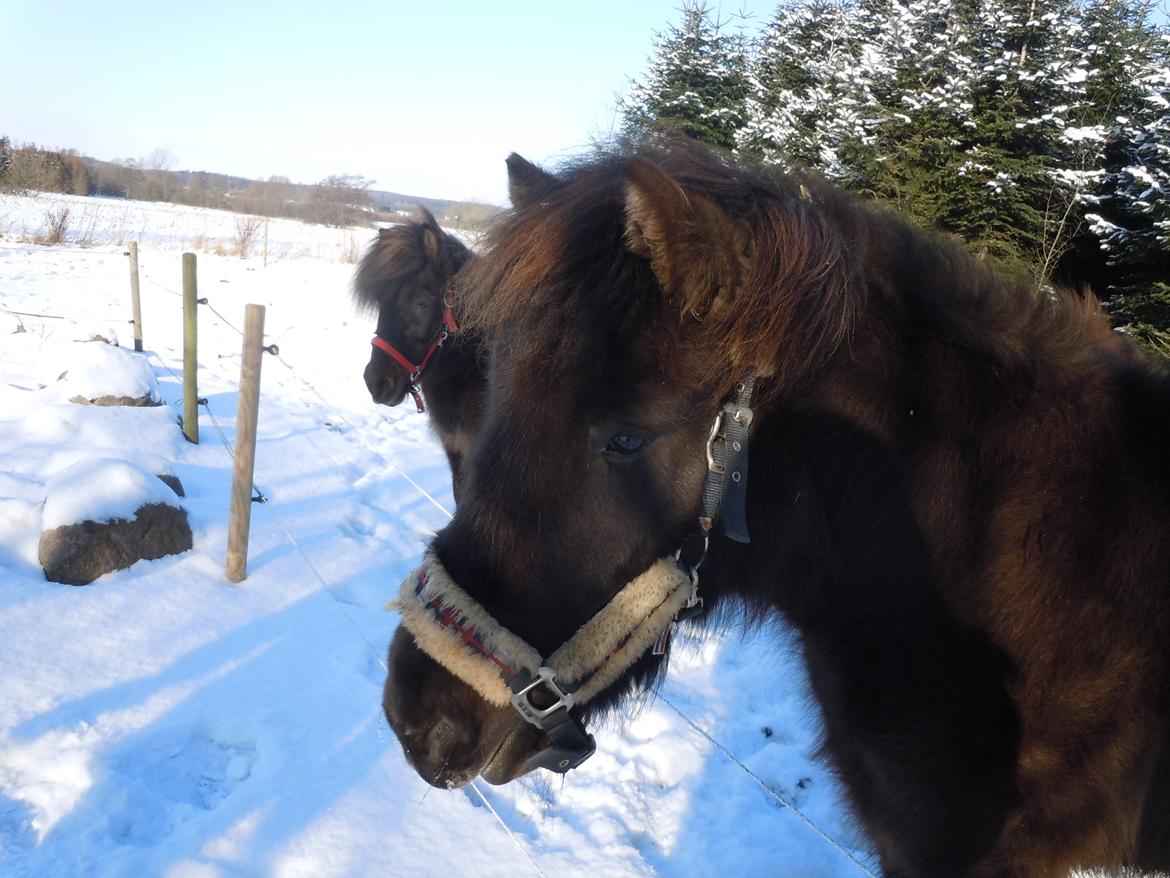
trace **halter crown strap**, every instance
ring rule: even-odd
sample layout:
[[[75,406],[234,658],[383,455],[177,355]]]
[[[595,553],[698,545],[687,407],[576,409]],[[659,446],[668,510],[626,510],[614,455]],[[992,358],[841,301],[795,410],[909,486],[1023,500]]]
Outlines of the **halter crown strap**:
[[[708,475],[704,483],[700,516],[700,527],[708,533],[721,511],[720,521],[724,532],[730,539],[742,543],[751,543],[746,520],[746,493],[748,469],[748,436],[753,414],[750,404],[754,386],[754,374],[750,373],[737,384],[735,398],[724,404],[714,422],[707,446]]]

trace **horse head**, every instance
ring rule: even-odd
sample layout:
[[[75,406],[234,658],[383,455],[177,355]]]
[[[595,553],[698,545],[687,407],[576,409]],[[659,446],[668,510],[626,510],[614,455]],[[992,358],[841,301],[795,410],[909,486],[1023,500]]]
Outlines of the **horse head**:
[[[654,682],[664,661],[648,643],[663,639],[673,616],[607,608],[647,600],[626,587],[658,569],[662,603],[687,597],[665,565],[698,530],[713,425],[745,374],[772,375],[782,350],[762,330],[781,318],[757,310],[762,292],[751,184],[737,181],[726,192],[707,184],[717,162],[702,153],[697,166],[684,170],[659,164],[670,155],[607,158],[555,177],[513,155],[508,162],[514,211],[495,231],[485,256],[461,276],[461,303],[490,350],[489,401],[466,468],[457,515],[431,547],[432,565],[463,590],[448,606],[421,587],[417,596],[463,640],[457,652],[501,629],[532,649],[536,665],[565,646],[582,627],[621,627],[615,639],[628,651],[627,637],[641,645],[588,699],[573,696],[582,680],[559,678],[525,697],[548,709],[562,699],[575,726],[568,746],[585,748],[583,728],[591,718]],[[439,646],[421,647],[423,619],[413,633],[401,626],[392,643],[384,704],[387,717],[420,775],[439,786],[457,785],[481,773],[491,782],[504,782],[550,760],[540,754],[563,749],[563,736],[532,722],[503,695],[495,698]],[[790,338],[806,332],[819,344],[845,328],[805,299],[833,282],[832,254],[809,248],[790,258],[802,264],[764,264],[763,271],[789,270],[797,279],[785,315]],[[814,359],[805,350],[799,358],[788,351],[792,379]],[[513,692],[530,681],[537,668],[529,667],[518,683],[504,673]],[[795,222],[808,222],[796,192],[791,209]],[[571,676],[591,678],[597,669],[586,668]],[[414,601],[411,580],[402,601]],[[486,626],[465,622],[482,614]]]
[[[372,353],[364,372],[364,379],[373,401],[390,406],[398,405],[410,391],[422,405],[416,389],[427,360],[435,354],[453,325],[445,298],[448,281],[470,255],[468,249],[451,235],[442,231],[431,213],[420,206],[416,217],[405,223],[382,229],[359,263],[354,280],[354,298],[360,310],[377,312],[377,327]]]

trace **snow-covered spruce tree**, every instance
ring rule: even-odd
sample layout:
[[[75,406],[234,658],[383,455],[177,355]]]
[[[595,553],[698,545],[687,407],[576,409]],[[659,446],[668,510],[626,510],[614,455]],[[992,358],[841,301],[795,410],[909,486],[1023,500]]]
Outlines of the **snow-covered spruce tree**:
[[[1125,62],[1132,72],[1130,91],[1108,98],[1109,118],[1102,126],[1107,133],[1102,185],[1095,197],[1089,199],[1091,227],[1110,265],[1122,271],[1115,285],[1122,289],[1155,281],[1170,282],[1166,265],[1170,265],[1170,32],[1154,33],[1145,41],[1130,41]],[[1143,45],[1153,48],[1143,56],[1133,51]]]
[[[627,137],[636,137],[650,128],[668,127],[715,146],[726,148],[734,147],[736,131],[744,124],[744,102],[747,90],[747,55],[746,42],[741,32],[730,33],[725,23],[716,20],[704,2],[683,2],[681,22],[655,38],[653,58],[643,80],[632,80],[628,96],[618,98],[618,107],[623,116],[622,133]]]
[[[752,67],[749,119],[738,137],[741,149],[773,161],[787,157],[812,166],[852,188],[894,203],[927,224],[940,226],[966,239],[975,250],[1012,261],[1034,261],[1046,248],[1034,246],[1053,228],[1054,192],[1064,184],[1052,176],[1070,108],[1079,99],[1076,54],[1069,47],[1077,26],[1069,0],[856,0],[852,5],[815,0],[782,6],[760,38]]]
[[[860,115],[853,81],[842,74],[858,66],[859,33],[852,22],[853,9],[843,0],[785,0],[754,43],[749,73],[744,126],[736,136],[740,151],[786,167],[793,165],[814,168],[847,185],[854,182],[854,173],[840,161],[840,152],[850,152],[866,142],[868,131]]]
[[[1108,156],[1109,170],[1087,218],[1111,269],[1115,272],[1107,303],[1116,324],[1123,327],[1143,345],[1170,359],[1170,45],[1170,34],[1162,33],[1156,60],[1139,80],[1145,87],[1145,98],[1151,110],[1143,121],[1132,116],[1119,116]]]
[[[1054,176],[1065,185],[1065,193],[1074,199],[1073,209],[1069,210],[1066,228],[1073,233],[1068,251],[1062,258],[1057,272],[1063,279],[1089,285],[1104,296],[1113,287],[1128,285],[1128,268],[1108,264],[1114,255],[1102,250],[1095,229],[1103,231],[1120,216],[1112,195],[1121,181],[1120,171],[1133,163],[1133,142],[1143,127],[1159,114],[1149,101],[1149,82],[1167,62],[1156,58],[1160,34],[1147,23],[1149,10],[1142,0],[1093,0],[1080,8],[1080,32],[1073,47],[1080,60],[1076,71],[1082,77],[1080,102],[1070,109],[1064,135],[1064,152],[1059,156]]]
[[[1065,150],[1064,136],[1069,113],[1080,100],[1082,76],[1071,44],[1078,30],[1075,10],[1068,0],[983,0],[977,3],[955,3],[962,22],[956,38],[962,40],[949,63],[967,79],[956,91],[961,95],[962,111],[954,117],[961,125],[949,129],[952,138],[944,173],[937,175],[934,192],[939,223],[963,238],[978,252],[988,253],[1007,261],[1039,265],[1046,276],[1068,237],[1067,226],[1060,225],[1072,197],[1063,192],[1066,184],[1053,175]]]
[[[850,82],[867,134],[855,142],[851,153],[844,156],[864,188],[927,223],[953,229],[955,196],[970,184],[963,172],[965,143],[970,136],[977,62],[970,52],[971,41],[964,12],[957,0],[862,0],[854,17],[863,35],[856,66],[842,74]]]

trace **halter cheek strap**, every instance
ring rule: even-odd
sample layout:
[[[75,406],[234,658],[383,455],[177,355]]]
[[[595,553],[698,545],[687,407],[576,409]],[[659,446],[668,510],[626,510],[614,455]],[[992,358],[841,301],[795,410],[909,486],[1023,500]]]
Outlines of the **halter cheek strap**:
[[[408,390],[414,400],[419,413],[425,412],[425,405],[419,384],[422,373],[431,359],[443,345],[449,336],[459,332],[459,327],[453,312],[453,302],[450,292],[444,298],[442,322],[424,356],[420,364],[415,364],[391,344],[376,334],[373,338],[371,344],[386,353],[408,373]]]

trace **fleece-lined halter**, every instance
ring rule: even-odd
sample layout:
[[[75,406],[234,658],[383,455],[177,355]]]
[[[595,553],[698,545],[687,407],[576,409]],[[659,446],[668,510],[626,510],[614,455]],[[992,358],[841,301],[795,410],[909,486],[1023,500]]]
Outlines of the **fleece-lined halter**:
[[[659,559],[646,571],[625,585],[609,603],[545,660],[529,643],[500,625],[487,610],[455,583],[436,556],[428,549],[421,567],[408,576],[387,608],[400,610],[403,624],[423,651],[473,688],[492,706],[512,705],[525,720],[545,732],[552,744],[529,759],[529,764],[563,773],[583,763],[595,750],[595,741],[570,709],[593,698],[618,679],[648,650],[663,655],[673,625],[700,612],[703,603],[698,594],[698,570],[706,556],[709,532],[722,506],[722,525],[728,538],[749,543],[745,511],[748,446],[753,378],[750,374],[737,386],[735,398],[723,404],[712,426],[706,449],[707,470],[697,528],[673,556]]]
[[[425,412],[425,406],[419,383],[422,374],[429,362],[442,346],[449,336],[458,333],[459,327],[454,315],[452,295],[448,293],[444,297],[441,323],[420,363],[416,365],[390,343],[376,334],[372,340],[372,344],[387,354],[408,372],[408,390],[415,402],[419,413]]]

